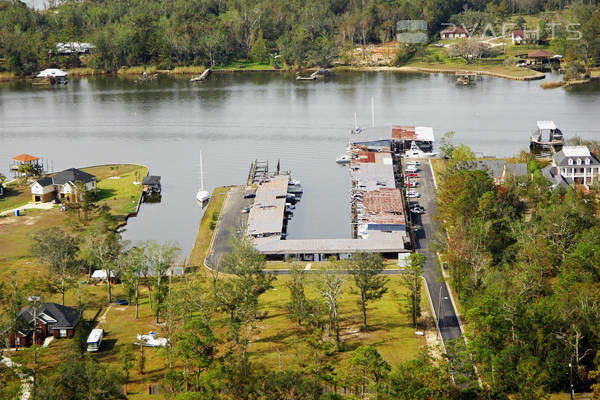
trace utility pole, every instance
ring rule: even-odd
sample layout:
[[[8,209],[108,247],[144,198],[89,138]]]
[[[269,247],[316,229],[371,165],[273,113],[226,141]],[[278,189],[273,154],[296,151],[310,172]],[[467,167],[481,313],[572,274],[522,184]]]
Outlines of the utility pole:
[[[573,377],[573,367],[571,362],[569,363],[570,373],[570,399],[573,400],[574,400],[574,396]]]
[[[37,371],[37,342],[36,344],[37,337],[36,332],[37,334],[37,306],[40,300],[40,296],[30,296],[28,299],[29,302],[32,303],[33,315],[33,342],[34,358],[33,379],[32,396],[32,400],[36,400]]]
[[[437,339],[440,339],[441,330],[440,325],[440,313],[442,294],[442,286],[440,286],[438,300],[438,305],[436,318],[438,330],[437,335]]]

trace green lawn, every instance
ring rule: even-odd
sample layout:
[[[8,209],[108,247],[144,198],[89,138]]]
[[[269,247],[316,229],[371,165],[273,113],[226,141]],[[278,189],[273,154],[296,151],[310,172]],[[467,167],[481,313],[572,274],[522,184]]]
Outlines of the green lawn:
[[[239,59],[230,62],[224,65],[215,67],[214,71],[225,71],[248,70],[273,70],[275,69],[271,64],[265,63],[254,62],[250,60],[244,59]]]
[[[98,205],[105,204],[111,208],[113,214],[117,216],[123,216],[135,211],[139,200],[141,196],[141,187],[139,183],[134,184],[135,181],[139,182],[148,172],[148,168],[144,166],[132,164],[122,164],[120,165],[110,165],[82,168],[82,170],[96,176],[98,193],[97,192]],[[110,168],[117,167],[116,171]],[[119,179],[113,179],[115,175]]]
[[[31,201],[31,190],[29,185],[25,184],[21,184],[14,182],[9,184],[5,184],[4,190],[4,194],[0,198],[0,212],[10,210],[24,205]]]
[[[213,214],[219,214],[220,213],[227,194],[231,187],[217,187],[213,192],[202,219],[199,227],[194,246],[190,254],[188,265],[195,266],[199,266],[203,268],[204,263],[214,231],[210,229],[211,222],[214,222],[213,218]]]

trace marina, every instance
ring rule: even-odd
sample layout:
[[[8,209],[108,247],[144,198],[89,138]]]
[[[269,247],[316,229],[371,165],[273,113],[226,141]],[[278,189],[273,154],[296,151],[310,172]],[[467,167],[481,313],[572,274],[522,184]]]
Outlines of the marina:
[[[251,164],[243,199],[252,199],[249,206],[242,209],[242,214],[247,214],[245,234],[252,238],[255,248],[270,260],[326,261],[330,259],[350,259],[354,253],[361,252],[379,253],[389,259],[397,259],[399,263],[414,249],[410,219],[407,215],[408,206],[403,189],[405,180],[403,161],[407,152],[412,151],[407,142],[414,147],[419,143],[419,149],[432,149],[434,141],[433,129],[428,127],[403,127],[396,126],[389,128],[369,128],[349,146],[347,155],[350,161],[349,173],[352,184],[349,201],[352,220],[352,238],[329,238],[287,239],[287,225],[295,210],[296,196],[302,195],[303,190],[299,181],[291,178],[291,172],[281,172],[279,161],[275,173],[269,173],[268,162],[255,160]],[[227,225],[218,227],[217,236],[222,236],[235,227]],[[417,161],[407,161],[407,171],[418,171]],[[222,254],[209,254],[208,260],[219,260]],[[414,187],[415,181],[407,179],[407,187]],[[224,212],[236,213],[235,209]],[[239,221],[241,227],[245,221]],[[391,132],[388,139],[387,132]]]
[[[459,87],[450,76],[377,72],[340,72],[316,85],[295,83],[294,74],[253,72],[246,74],[214,73],[218,79],[208,79],[201,85],[190,84],[188,77],[161,76],[147,85],[131,86],[131,79],[109,77],[71,78],[68,85],[43,89],[30,87],[24,81],[0,84],[1,111],[0,134],[3,145],[0,149],[0,166],[7,177],[12,175],[9,166],[14,155],[25,153],[40,157],[49,171],[61,171],[70,167],[129,162],[148,165],[161,177],[162,202],[142,205],[137,218],[130,218],[123,236],[133,242],[168,238],[179,243],[185,253],[191,249],[203,210],[194,199],[199,187],[198,151],[201,147],[204,153],[205,189],[210,192],[216,187],[244,183],[250,163],[256,158],[269,161],[274,171],[278,159],[285,160],[285,167],[302,180],[304,195],[287,228],[287,239],[352,238],[352,218],[348,201],[351,185],[347,167],[334,162],[345,149],[356,110],[358,127],[371,126],[370,101],[375,96],[377,125],[390,125],[398,121],[411,121],[416,126],[431,126],[438,136],[449,130],[456,131],[454,142],[470,144],[472,151],[510,157],[529,146],[529,127],[537,120],[553,119],[569,135],[592,139],[600,134],[597,129],[599,100],[593,95],[600,89],[597,85],[566,90],[542,90],[537,82],[526,83],[484,77],[473,86]],[[255,106],[259,97],[263,105],[259,113]],[[362,137],[360,133],[349,137],[355,139]]]

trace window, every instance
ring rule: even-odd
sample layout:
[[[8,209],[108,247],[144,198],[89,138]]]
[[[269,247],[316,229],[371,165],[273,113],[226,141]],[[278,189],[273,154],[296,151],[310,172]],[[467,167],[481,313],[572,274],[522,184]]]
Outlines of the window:
[[[573,160],[570,158],[569,157],[568,163],[569,165],[573,165]]]
[[[590,165],[591,164],[591,160],[588,158],[586,158],[585,163],[586,165]]]
[[[67,330],[65,329],[60,329],[59,332],[59,337],[66,337],[67,335]]]
[[[582,163],[582,161],[579,157],[577,160],[577,165],[581,165]]]

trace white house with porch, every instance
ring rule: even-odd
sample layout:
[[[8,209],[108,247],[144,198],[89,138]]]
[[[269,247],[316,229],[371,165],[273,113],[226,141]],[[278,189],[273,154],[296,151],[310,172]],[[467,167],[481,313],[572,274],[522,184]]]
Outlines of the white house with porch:
[[[564,146],[561,151],[557,152],[553,157],[552,164],[545,168],[543,172],[546,177],[550,178],[554,186],[560,185],[565,186],[576,184],[582,184],[588,186],[595,182],[598,182],[600,178],[600,162],[593,153],[585,146]]]

